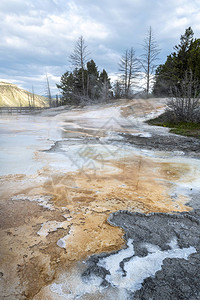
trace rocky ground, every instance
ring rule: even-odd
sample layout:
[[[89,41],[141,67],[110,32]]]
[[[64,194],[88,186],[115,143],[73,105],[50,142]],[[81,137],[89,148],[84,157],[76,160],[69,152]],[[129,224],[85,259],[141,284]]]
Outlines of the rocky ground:
[[[200,298],[200,250],[199,246],[200,242],[200,237],[199,233],[200,225],[200,210],[195,210],[188,213],[171,214],[157,213],[147,215],[136,213],[131,213],[127,211],[122,211],[111,214],[108,220],[111,225],[118,226],[124,229],[126,241],[133,239],[133,251],[127,256],[121,258],[118,263],[118,274],[121,274],[121,280],[123,283],[124,278],[128,277],[130,271],[127,267],[131,260],[134,260],[132,266],[135,270],[132,275],[132,278],[136,277],[136,282],[138,279],[137,273],[141,272],[145,269],[148,270],[146,279],[137,286],[134,291],[134,284],[125,286],[127,289],[126,299],[178,299],[194,299],[196,300]],[[110,270],[98,263],[108,258],[107,254],[99,255],[93,256],[87,261],[88,269],[81,275],[88,280],[94,276],[102,278],[101,285],[109,287],[112,283],[114,275]],[[154,273],[153,266],[149,266],[145,259],[148,255],[150,261],[153,254],[157,252],[156,260],[152,263],[158,263],[160,253],[179,250],[184,249],[184,257],[175,258],[170,258],[170,252],[168,255],[169,257],[164,259],[158,271]],[[187,257],[186,250],[193,247],[191,256]],[[112,254],[113,258],[113,265],[120,251]],[[176,243],[175,248],[169,243],[175,239]],[[143,260],[143,265],[141,266]]]
[[[126,134],[122,134],[126,142],[138,147],[153,150],[151,149],[155,149],[161,151],[181,151],[188,155],[196,157],[200,155],[200,140],[195,138],[179,136],[174,134],[172,134],[168,136],[163,136],[157,135],[155,134],[150,137],[146,137],[134,136],[128,133]]]

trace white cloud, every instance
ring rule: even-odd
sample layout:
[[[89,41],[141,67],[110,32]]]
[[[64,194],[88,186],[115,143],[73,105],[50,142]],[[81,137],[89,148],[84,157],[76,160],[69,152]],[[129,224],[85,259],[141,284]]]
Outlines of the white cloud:
[[[22,51],[30,51],[34,50],[35,56],[53,52],[52,56],[56,54],[61,55],[65,49],[65,52],[70,51],[73,43],[81,34],[87,39],[104,40],[109,36],[109,32],[103,24],[98,22],[91,18],[85,18],[82,11],[74,4],[70,2],[66,11],[56,16],[53,11],[49,14],[40,16],[37,11],[30,10],[29,14],[27,15],[8,14],[4,16],[2,12],[0,15],[1,20],[0,25],[4,28],[3,33],[4,38],[0,40],[0,45],[10,51],[16,48],[21,48]]]
[[[55,81],[69,66],[68,58],[78,37],[83,34],[92,58],[96,61],[100,70],[103,68],[110,72],[118,72],[118,61],[125,49],[130,48],[132,45],[136,51],[136,55],[141,54],[141,45],[146,32],[151,24],[156,38],[162,49],[161,58],[163,63],[169,53],[173,50],[173,46],[179,42],[180,36],[188,26],[192,26],[197,38],[200,34],[200,12],[199,1],[195,0],[191,1],[187,0],[154,0],[150,1],[146,0],[101,0],[101,2],[90,0],[33,0],[0,0],[0,25],[1,29],[0,50],[0,77],[10,79],[10,81],[17,80],[24,83],[24,87],[29,87],[31,79],[38,84],[38,79],[45,74],[46,67],[49,73],[56,77]]]

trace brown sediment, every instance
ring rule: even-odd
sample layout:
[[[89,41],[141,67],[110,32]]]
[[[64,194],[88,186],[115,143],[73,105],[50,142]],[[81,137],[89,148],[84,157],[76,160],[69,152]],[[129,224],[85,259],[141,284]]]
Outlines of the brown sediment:
[[[65,258],[67,262],[73,261],[75,262],[88,256],[94,253],[117,250],[123,246],[124,242],[122,237],[124,233],[120,228],[112,227],[107,223],[107,219],[110,213],[119,210],[126,210],[143,212],[147,213],[156,212],[190,211],[190,208],[184,205],[187,199],[183,196],[175,200],[170,197],[169,192],[174,182],[180,179],[180,177],[188,172],[188,168],[183,165],[160,163],[156,162],[152,159],[138,156],[117,161],[113,161],[113,165],[115,172],[111,174],[102,173],[98,174],[93,174],[73,173],[63,176],[59,176],[43,185],[43,192],[53,195],[53,199],[54,203],[57,208],[66,207],[70,211],[64,216],[69,218],[70,230],[66,241]],[[69,178],[71,182],[76,182],[76,187],[69,185]],[[59,185],[59,190],[55,187]]]
[[[114,170],[112,174],[106,172],[97,174],[86,173],[72,173],[69,175],[52,177],[52,180],[45,182],[43,186],[43,192],[53,195],[53,200],[56,207],[66,206],[71,210],[75,209],[79,210],[101,208],[105,211],[105,209],[111,211],[122,209],[131,209],[136,210],[139,206],[143,205],[143,212],[148,213],[154,211],[158,211],[167,212],[183,210],[188,210],[190,209],[182,204],[182,199],[177,200],[175,204],[169,195],[169,191],[173,185],[181,176],[189,171],[188,166],[172,163],[160,163],[156,162],[152,159],[139,156],[133,156],[125,159],[111,162]],[[76,183],[75,187],[68,185],[69,180]],[[180,208],[176,208],[179,203]]]
[[[50,211],[42,208],[36,203],[25,201],[14,201],[8,200],[1,203],[1,214],[0,219],[1,231],[0,235],[1,241],[1,256],[3,259],[1,262],[0,269],[3,275],[1,282],[1,293],[2,297],[10,297],[10,299],[30,299],[45,283],[47,279],[53,278],[57,268],[52,269],[49,265],[51,256],[51,250],[49,254],[43,255],[41,251],[41,247],[46,247],[50,245],[48,241],[43,244],[37,233],[41,226],[41,224],[47,220],[63,220],[64,218],[56,211]],[[64,236],[69,231],[65,230],[66,231],[58,233],[60,237]],[[51,244],[51,248],[55,248],[57,236]],[[58,248],[58,254],[57,258],[59,258],[62,253],[62,249]]]
[[[5,180],[8,184],[15,183],[15,193],[24,195],[28,198],[36,194],[50,195],[55,209],[51,211],[41,207],[35,202],[15,200],[1,201],[1,246],[4,259],[0,269],[6,282],[9,277],[12,286],[15,291],[21,290],[28,299],[34,296],[45,285],[51,282],[63,268],[67,268],[75,262],[85,258],[89,255],[106,251],[113,251],[121,248],[124,243],[122,229],[110,226],[106,221],[111,212],[122,210],[138,211],[146,213],[157,212],[188,211],[189,207],[183,204],[188,200],[183,196],[176,199],[172,199],[169,192],[175,182],[190,171],[188,166],[181,164],[157,162],[153,159],[142,156],[136,155],[121,159],[105,162],[111,166],[113,171],[98,172],[94,174],[89,170],[85,173],[78,172],[63,174],[51,174],[47,167],[41,170],[40,174],[50,178],[41,185],[36,183],[31,186],[29,181],[28,187],[23,189],[20,185],[20,180],[24,181],[24,176],[7,176]],[[50,221],[64,222],[65,226],[49,233],[45,238],[37,234],[43,224]],[[66,237],[66,248],[57,247],[57,241]],[[4,293],[8,295],[11,290],[4,284]]]
[[[165,104],[164,103],[159,101],[159,99],[134,99],[130,101],[129,101],[127,105],[121,107],[121,115],[124,117],[133,116],[143,116],[148,114],[155,110],[164,108],[165,106]]]
[[[101,129],[101,131],[98,131],[100,130],[93,128],[95,129],[87,128],[83,128],[78,130],[74,129],[63,129],[62,132],[62,136],[66,138],[69,137],[73,136],[74,137],[79,137],[80,139],[80,136],[89,137],[105,137],[106,135],[106,130]]]
[[[113,168],[113,172],[98,172],[94,174],[90,171],[83,173],[78,172],[63,174],[49,174],[50,179],[45,181],[42,185],[38,184],[20,191],[27,197],[34,195],[36,191],[42,195],[50,195],[55,209],[51,211],[40,207],[37,203],[28,201],[2,201],[1,214],[1,239],[4,259],[0,271],[4,273],[4,278],[10,278],[13,288],[24,291],[24,297],[31,299],[44,286],[52,281],[63,268],[67,268],[76,262],[92,254],[120,249],[124,243],[122,229],[110,226],[106,221],[111,212],[122,210],[138,211],[146,213],[157,212],[188,211],[189,207],[184,205],[187,199],[182,196],[175,200],[170,197],[169,192],[173,184],[189,171],[185,165],[157,162],[153,159],[140,156],[132,156],[122,159],[108,162]],[[49,233],[45,238],[37,234],[43,224],[50,221],[64,222],[65,226]],[[66,248],[57,247],[57,241],[66,237]],[[44,169],[44,174],[48,175],[48,169]]]

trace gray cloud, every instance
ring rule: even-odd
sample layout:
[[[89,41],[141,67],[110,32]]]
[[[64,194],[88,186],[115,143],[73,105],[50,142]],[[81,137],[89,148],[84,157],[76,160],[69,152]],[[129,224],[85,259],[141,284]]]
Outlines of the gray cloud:
[[[124,50],[133,46],[137,56],[141,54],[141,44],[150,25],[152,26],[155,36],[162,50],[160,57],[160,63],[164,62],[167,55],[173,51],[173,46],[179,42],[180,36],[188,26],[192,26],[196,36],[200,36],[200,14],[199,1],[179,0],[151,0],[103,0],[99,2],[91,0],[33,0],[0,0],[0,25],[1,29],[0,50],[0,78],[11,82],[15,82],[29,90],[33,84],[37,92],[41,93],[44,85],[45,77],[45,71],[49,73],[51,83],[55,88],[55,83],[58,79],[70,66],[68,58],[76,40],[80,35],[84,36],[92,57],[95,60],[100,69],[104,68],[110,73],[118,72],[118,61]]]

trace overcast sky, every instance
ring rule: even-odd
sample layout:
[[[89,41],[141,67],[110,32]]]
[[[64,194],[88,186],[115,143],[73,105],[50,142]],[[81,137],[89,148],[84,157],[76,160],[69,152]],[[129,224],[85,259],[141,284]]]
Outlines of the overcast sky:
[[[110,75],[116,74],[118,70],[118,62],[125,49],[134,48],[138,57],[141,53],[143,40],[150,25],[161,50],[159,63],[164,63],[167,55],[173,51],[173,47],[179,42],[180,37],[190,25],[193,29],[196,38],[200,38],[200,0],[76,0],[0,0],[0,26],[1,30],[0,43],[0,81],[5,81],[15,83],[21,87],[31,91],[33,85],[36,93],[45,94],[45,74],[48,73],[50,84],[55,94],[55,83],[59,81],[60,77],[66,70],[70,70],[69,56],[73,49],[75,43],[80,35],[84,37],[90,53],[90,57],[94,60],[101,71],[104,67]]]

